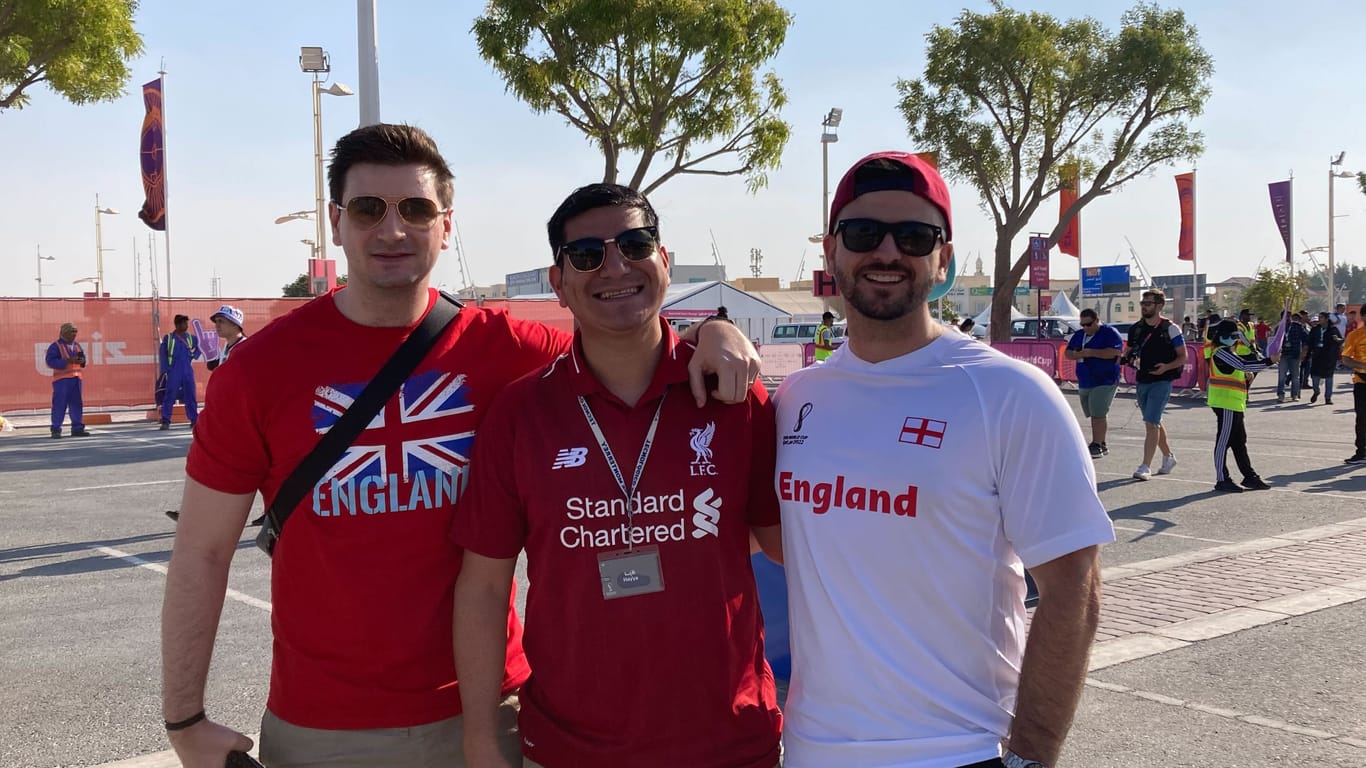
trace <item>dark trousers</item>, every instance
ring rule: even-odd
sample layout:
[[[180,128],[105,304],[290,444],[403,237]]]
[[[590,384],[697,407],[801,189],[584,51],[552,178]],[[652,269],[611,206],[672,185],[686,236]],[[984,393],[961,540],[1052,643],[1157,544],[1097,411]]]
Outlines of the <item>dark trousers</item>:
[[[1214,460],[1217,482],[1229,479],[1226,466],[1227,452],[1231,448],[1238,467],[1245,481],[1259,477],[1251,464],[1246,445],[1246,433],[1244,425],[1244,412],[1212,407],[1217,421],[1216,442],[1214,448]]]
[[[82,379],[77,376],[53,381],[53,393],[51,413],[51,431],[60,432],[65,416],[69,411],[73,433],[84,430],[83,415]]]
[[[1357,453],[1366,454],[1366,383],[1355,382],[1353,386],[1355,421],[1355,447]]]

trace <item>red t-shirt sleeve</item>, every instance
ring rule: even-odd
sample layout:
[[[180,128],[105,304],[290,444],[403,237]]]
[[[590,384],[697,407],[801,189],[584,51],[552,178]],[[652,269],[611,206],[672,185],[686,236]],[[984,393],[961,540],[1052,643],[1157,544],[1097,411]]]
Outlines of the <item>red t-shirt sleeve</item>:
[[[509,329],[518,342],[518,352],[527,364],[526,371],[538,369],[570,350],[573,338],[572,334],[537,321],[516,318],[508,315]]]
[[[761,527],[776,525],[780,523],[779,504],[775,489],[775,473],[777,440],[776,411],[762,383],[756,381],[752,388],[746,404],[750,411],[752,442],[749,493],[746,515],[750,526]]]
[[[264,400],[252,391],[250,371],[253,367],[248,360],[239,361],[235,356],[233,366],[224,366],[210,377],[205,398],[206,405],[196,425],[186,464],[187,475],[200,484],[223,493],[240,494],[255,492],[262,487],[270,466],[269,448],[264,438],[259,407]]]
[[[523,548],[526,536],[525,502],[518,490],[515,450],[518,428],[517,417],[522,411],[518,403],[527,396],[525,386],[512,385],[495,398],[477,433],[470,464],[470,481],[456,508],[452,520],[450,538],[457,546],[486,557],[503,559],[516,557]]]

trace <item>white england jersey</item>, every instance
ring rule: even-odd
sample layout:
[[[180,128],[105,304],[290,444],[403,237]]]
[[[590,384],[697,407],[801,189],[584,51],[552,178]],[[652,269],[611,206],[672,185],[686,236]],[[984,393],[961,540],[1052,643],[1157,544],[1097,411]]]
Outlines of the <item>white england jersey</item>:
[[[874,365],[858,359],[845,344],[824,364],[789,375],[775,395],[779,433],[777,483],[781,501],[794,671],[784,719],[787,768],[943,768],[994,758],[1012,718],[1025,638],[1023,566],[1034,566],[1086,547],[1114,540],[1113,528],[1096,493],[1094,468],[1076,419],[1054,382],[1041,371],[958,334],[945,334],[919,351]]]

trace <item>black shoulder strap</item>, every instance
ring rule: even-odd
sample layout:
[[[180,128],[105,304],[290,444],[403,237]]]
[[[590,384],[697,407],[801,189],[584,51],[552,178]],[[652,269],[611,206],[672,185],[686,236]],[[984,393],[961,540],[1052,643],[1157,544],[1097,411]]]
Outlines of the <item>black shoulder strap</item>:
[[[422,361],[458,314],[463,305],[455,299],[442,292],[430,311],[346,410],[284,482],[267,509],[257,544],[270,555],[288,517],[313,487],[340,458]]]

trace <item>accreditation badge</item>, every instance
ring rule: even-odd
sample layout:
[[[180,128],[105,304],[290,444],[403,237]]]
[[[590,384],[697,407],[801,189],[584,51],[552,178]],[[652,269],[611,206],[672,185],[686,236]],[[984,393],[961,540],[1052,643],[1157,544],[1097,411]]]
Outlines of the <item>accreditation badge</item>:
[[[658,546],[653,545],[598,553],[598,565],[604,599],[609,600],[664,591]]]

